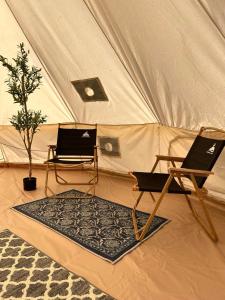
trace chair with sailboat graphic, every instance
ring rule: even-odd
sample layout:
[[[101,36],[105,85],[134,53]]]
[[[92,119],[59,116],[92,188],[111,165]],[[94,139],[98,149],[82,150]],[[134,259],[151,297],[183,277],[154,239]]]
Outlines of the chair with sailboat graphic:
[[[151,171],[152,172],[140,172],[134,171],[129,173],[135,180],[134,191],[140,191],[132,211],[132,216],[135,236],[137,240],[142,240],[145,236],[166,193],[184,194],[185,198],[194,217],[200,224],[211,239],[216,242],[218,238],[217,234],[209,214],[208,209],[204,201],[207,194],[207,189],[203,186],[209,175],[213,174],[212,169],[223,149],[225,144],[225,130],[209,127],[202,127],[195,139],[186,157],[179,157],[159,155],[156,156],[156,161]],[[136,216],[136,209],[142,197],[145,192],[149,192],[155,204],[153,211],[149,216],[144,226],[139,229],[138,220]],[[194,207],[193,202],[189,196],[193,192],[195,192],[203,211],[205,218],[204,223],[197,212]],[[159,161],[169,161],[172,165],[172,167],[168,169],[168,173],[160,173],[154,172]],[[193,190],[186,188],[183,178],[185,178],[189,179],[193,186]],[[153,193],[160,193],[160,197],[156,200]],[[175,163],[181,163],[181,167],[177,167]]]

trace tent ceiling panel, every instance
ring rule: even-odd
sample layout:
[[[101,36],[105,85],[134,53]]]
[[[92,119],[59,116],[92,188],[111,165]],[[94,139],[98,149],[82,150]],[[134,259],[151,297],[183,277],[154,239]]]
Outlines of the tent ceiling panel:
[[[193,129],[198,129],[200,125],[206,124],[225,128],[224,114],[225,108],[225,90],[224,86],[225,70],[225,45],[224,32],[225,24],[224,11],[225,1],[206,0],[202,1],[156,0],[151,1],[141,0],[125,0],[121,1],[113,0],[107,1],[85,0],[100,25],[118,54],[123,61],[142,92],[146,101],[153,107],[155,114],[161,123],[171,126]]]
[[[29,108],[34,109],[39,109],[48,116],[48,123],[55,123],[59,120],[64,121],[68,121],[73,120],[72,116],[53,85],[47,73],[42,69],[43,78],[41,87],[36,93],[32,94],[29,103]],[[30,50],[30,63],[42,68],[41,64],[24,35],[8,7],[4,1],[0,1],[0,41],[1,39],[0,48],[0,54],[8,58],[15,57],[17,52],[17,45],[23,41],[25,45],[25,48]],[[9,119],[13,113],[17,111],[19,107],[13,103],[13,99],[11,95],[7,93],[7,87],[4,81],[7,79],[7,72],[1,65],[0,70],[0,91],[1,107],[5,109],[0,110],[0,124],[9,124]]]
[[[7,2],[16,18],[39,57],[48,70],[54,83],[64,96],[67,101],[80,122],[115,124],[144,123],[157,121],[143,97],[106,38],[90,12],[88,8],[82,0],[67,0],[66,2],[59,0],[45,0],[35,1],[29,0],[16,2],[18,1],[7,1]],[[109,100],[108,102],[83,103],[79,96],[73,87],[70,81],[85,79],[99,76]]]

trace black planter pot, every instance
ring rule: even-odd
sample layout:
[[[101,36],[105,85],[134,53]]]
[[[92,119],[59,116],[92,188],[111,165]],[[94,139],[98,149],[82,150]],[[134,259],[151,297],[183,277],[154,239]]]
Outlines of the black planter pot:
[[[36,188],[36,177],[30,177],[32,178],[27,177],[25,178],[23,178],[23,184],[24,190],[29,191],[35,190]]]

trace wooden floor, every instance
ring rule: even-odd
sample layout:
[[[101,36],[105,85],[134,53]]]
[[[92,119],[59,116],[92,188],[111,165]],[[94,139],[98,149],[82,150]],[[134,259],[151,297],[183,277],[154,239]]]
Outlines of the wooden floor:
[[[10,209],[10,207],[36,199],[44,198],[44,170],[34,170],[34,174],[38,179],[38,189],[33,192],[24,192],[22,188],[22,178],[27,175],[27,171],[22,169],[5,168],[0,170],[0,230],[7,228],[27,241],[70,270],[82,276],[119,300],[225,300],[225,211],[214,206],[210,206],[211,215],[219,236],[219,241],[216,245],[207,237],[201,228],[194,220],[183,197],[178,195],[170,195],[166,197],[157,215],[169,218],[171,222],[137,248],[113,265],[90,253],[67,239],[38,223]],[[136,193],[131,191],[132,181],[115,176],[101,175],[96,192],[98,196],[132,207],[136,197]],[[152,204],[149,195],[145,195],[140,210],[150,211]],[[52,179],[50,180],[57,193],[69,189],[56,184]],[[75,187],[80,190],[84,190],[84,187]],[[69,172],[69,176],[73,176],[73,172]]]

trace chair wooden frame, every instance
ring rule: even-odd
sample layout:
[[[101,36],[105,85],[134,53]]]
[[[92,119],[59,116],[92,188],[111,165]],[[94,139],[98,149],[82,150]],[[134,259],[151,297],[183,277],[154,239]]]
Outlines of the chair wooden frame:
[[[172,156],[156,155],[156,161],[151,171],[153,173],[156,168],[159,161],[162,160],[171,162],[173,167],[168,169],[169,176],[161,192],[160,196],[157,201],[152,193],[153,192],[149,192],[152,199],[155,204],[153,211],[149,216],[145,224],[142,228],[138,229],[136,214],[137,207],[145,191],[141,191],[134,205],[132,212],[132,219],[134,228],[135,238],[140,241],[144,238],[163,199],[165,195],[168,191],[170,184],[173,178],[177,178],[179,183],[183,190],[186,190],[182,181],[182,177],[187,177],[187,174],[193,185],[196,195],[203,210],[207,223],[203,222],[201,218],[196,211],[191,201],[190,197],[186,194],[184,194],[185,198],[190,209],[193,215],[196,220],[201,226],[206,233],[214,242],[218,242],[218,236],[209,214],[208,210],[204,201],[204,199],[207,194],[207,188],[199,188],[196,180],[196,176],[207,177],[212,174],[214,174],[213,172],[209,171],[194,169],[181,168],[177,168],[175,162],[183,162],[185,158]],[[199,135],[201,135],[208,130],[211,131],[215,131],[220,133],[225,134],[225,131],[223,130],[212,127],[202,127],[199,132]],[[137,179],[132,172],[128,172],[136,181],[133,187],[133,191],[139,191],[138,183]]]
[[[69,164],[48,162],[51,158],[56,160],[58,157],[56,154],[56,145],[48,145],[48,154],[46,162],[45,160],[46,168],[45,189],[45,193],[46,197],[65,198],[65,196],[56,195],[53,191],[49,186],[48,182],[49,178],[49,172],[53,170],[54,171],[55,179],[58,184],[65,185],[88,185],[90,186],[83,197],[78,198],[92,198],[95,194],[95,188],[98,181],[98,159],[97,150],[98,146],[96,144],[94,147],[94,152],[93,156],[89,155],[81,156],[83,155],[65,156],[62,158],[66,159],[70,159],[74,161],[78,161],[81,163],[73,163]],[[59,174],[59,170],[67,170],[69,169],[75,171],[87,171],[89,166],[91,172],[95,172],[89,181],[84,182],[80,182],[76,181],[69,182]],[[74,128],[76,128],[76,123],[58,123],[58,129],[62,126],[74,125]],[[95,125],[94,129],[97,129],[97,125]],[[73,198],[77,198],[76,196]],[[92,169],[91,167],[92,164]]]

